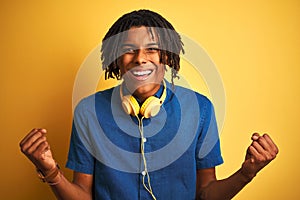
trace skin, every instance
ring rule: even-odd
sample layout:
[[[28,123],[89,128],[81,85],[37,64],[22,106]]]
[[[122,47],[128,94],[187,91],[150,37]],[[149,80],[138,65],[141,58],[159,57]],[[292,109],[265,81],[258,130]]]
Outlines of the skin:
[[[251,138],[252,142],[250,146],[247,149],[247,150],[244,162],[242,164],[241,168],[232,175],[225,179],[221,180],[217,180],[215,173],[215,168],[212,168],[200,170],[197,171],[197,198],[195,198],[199,200],[206,199],[213,200],[217,199],[224,200],[231,199],[248,183],[255,177],[257,173],[275,158],[278,153],[278,148],[271,138],[268,134],[263,134],[261,137],[258,133],[254,133]]]
[[[121,48],[123,54],[118,61],[121,69],[121,73],[127,87],[133,94],[137,98],[142,102],[148,97],[153,95],[158,91],[165,72],[164,67],[159,61],[159,53],[157,41],[155,34],[153,39],[145,27],[134,27],[129,30],[127,38]],[[245,159],[241,166],[241,168],[232,175],[225,179],[221,180],[217,180],[215,170],[215,168],[202,169],[197,171],[196,200],[209,199],[209,200],[220,199],[225,200],[233,197],[248,183],[255,177],[257,173],[276,157],[279,150],[268,134],[260,135],[256,133],[251,136],[252,143],[247,149]],[[20,143],[21,150],[37,168],[41,170],[46,175],[56,168],[56,163],[52,155],[49,143],[47,142],[45,129],[32,129]],[[92,175],[74,172],[73,181],[69,181],[61,174],[50,181],[58,184],[51,186],[52,190],[58,199],[68,200],[83,199],[87,200],[92,199],[92,193],[93,177]],[[137,73],[148,73],[150,69],[151,73],[143,76],[133,76],[133,70]]]
[[[123,54],[118,61],[119,67],[120,65],[121,75],[125,82],[127,89],[132,92],[134,96],[143,102],[147,98],[154,95],[159,89],[161,84],[164,77],[165,71],[164,65],[160,64],[159,49],[158,40],[156,34],[151,35],[146,27],[132,27],[128,32],[127,38],[123,43],[121,47],[121,51]],[[135,76],[133,72],[140,73],[145,73],[149,71],[151,71],[150,75],[140,76]]]
[[[47,131],[44,129],[34,129],[30,131],[20,143],[20,147],[22,152],[32,161],[32,163],[46,175],[56,167],[56,163],[53,157],[51,152],[49,143],[47,142],[46,135]],[[93,179],[92,175],[85,174],[74,172],[73,178],[72,182],[68,181],[62,174],[54,178],[51,182],[59,182],[57,185],[51,186],[51,188],[58,199],[73,200],[79,199],[92,200],[92,187]]]

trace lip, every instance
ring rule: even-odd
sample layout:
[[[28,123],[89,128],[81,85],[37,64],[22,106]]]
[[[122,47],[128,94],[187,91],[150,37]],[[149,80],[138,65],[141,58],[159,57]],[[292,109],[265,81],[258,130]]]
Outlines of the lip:
[[[146,69],[144,68],[142,69],[138,68],[134,68],[130,70],[128,74],[131,75],[129,76],[135,80],[140,81],[144,81],[148,79],[153,74],[154,70],[155,69],[149,69],[151,68]]]

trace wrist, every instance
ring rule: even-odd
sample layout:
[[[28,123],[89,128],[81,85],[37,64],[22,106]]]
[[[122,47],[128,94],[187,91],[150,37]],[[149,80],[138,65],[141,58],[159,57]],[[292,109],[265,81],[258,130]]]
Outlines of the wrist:
[[[36,170],[38,175],[38,176],[42,182],[48,183],[50,185],[57,185],[60,181],[62,174],[62,173],[58,164],[56,164],[56,166],[50,170],[49,170],[46,172],[44,172],[37,168]]]
[[[242,167],[238,172],[240,174],[241,178],[243,181],[244,182],[248,183],[249,182],[257,175],[255,174],[250,174],[244,171]]]

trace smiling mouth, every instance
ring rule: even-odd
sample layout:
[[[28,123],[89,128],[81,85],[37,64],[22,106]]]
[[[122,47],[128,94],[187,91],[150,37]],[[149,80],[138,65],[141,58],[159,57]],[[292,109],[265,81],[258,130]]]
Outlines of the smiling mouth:
[[[138,80],[145,80],[152,74],[153,70],[131,70],[131,74]]]

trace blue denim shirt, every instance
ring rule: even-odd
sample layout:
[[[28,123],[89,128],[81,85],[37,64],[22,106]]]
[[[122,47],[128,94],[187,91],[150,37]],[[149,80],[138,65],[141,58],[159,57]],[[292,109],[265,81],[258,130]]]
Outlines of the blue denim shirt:
[[[220,151],[220,145],[216,121],[212,104],[206,97],[191,90],[177,86],[172,90],[170,84],[167,82],[167,96],[158,114],[151,118],[142,120],[145,145],[145,154],[152,190],[157,200],[186,200],[195,199],[196,187],[196,170],[213,167],[223,162]],[[141,140],[137,117],[128,116],[122,109],[118,86],[107,90],[98,92],[82,100],[75,109],[67,167],[78,172],[94,175],[93,198],[97,200],[126,200],[153,199],[144,187],[142,181],[144,166],[141,154]],[[162,87],[155,96],[161,96]]]

